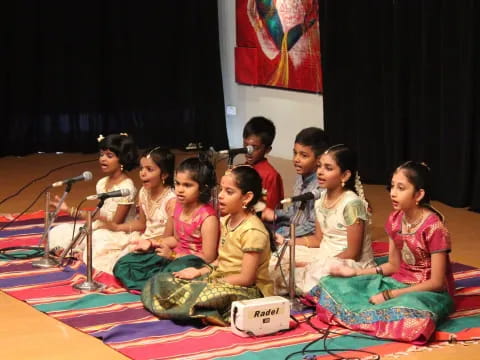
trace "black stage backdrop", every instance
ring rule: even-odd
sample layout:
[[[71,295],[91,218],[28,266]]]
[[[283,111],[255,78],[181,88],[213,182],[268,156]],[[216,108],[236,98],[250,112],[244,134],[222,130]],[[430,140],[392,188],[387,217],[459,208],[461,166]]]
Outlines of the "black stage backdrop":
[[[360,173],[366,181],[372,183],[387,183],[394,167],[405,160],[426,161],[432,169],[433,198],[454,206],[480,209],[480,111],[480,3],[475,0],[418,0],[368,1],[320,0],[320,15],[324,85],[324,112],[326,131],[333,142],[346,143],[358,152]]]
[[[146,1],[96,0],[90,1],[20,0],[4,2],[0,5],[0,117],[2,121],[0,133],[0,155],[20,155],[40,151],[69,151],[92,152],[97,150],[96,139],[99,133],[128,132],[134,136],[139,146],[162,145],[170,147],[182,147],[191,142],[201,142],[205,147],[228,148],[219,49],[217,2],[192,0],[172,1]]]

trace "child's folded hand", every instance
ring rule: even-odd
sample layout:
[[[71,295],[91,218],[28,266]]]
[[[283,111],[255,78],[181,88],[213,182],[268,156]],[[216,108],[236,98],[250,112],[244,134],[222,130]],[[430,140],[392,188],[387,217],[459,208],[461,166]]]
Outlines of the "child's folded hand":
[[[189,267],[177,272],[172,272],[173,276],[177,278],[190,280],[198,277],[201,276],[201,273],[199,269],[193,267]]]
[[[332,265],[330,269],[330,275],[340,277],[352,277],[357,275],[356,270],[348,266],[339,264],[337,265]]]
[[[275,213],[273,209],[269,208],[265,208],[262,213],[261,215],[261,219],[264,221],[266,221],[273,222],[275,219]]]
[[[278,245],[282,245],[285,241],[285,237],[277,233],[275,235],[275,241]]]
[[[130,240],[129,242],[132,247],[133,251],[148,251],[152,246],[152,244],[150,240],[148,239],[137,238],[137,239]]]

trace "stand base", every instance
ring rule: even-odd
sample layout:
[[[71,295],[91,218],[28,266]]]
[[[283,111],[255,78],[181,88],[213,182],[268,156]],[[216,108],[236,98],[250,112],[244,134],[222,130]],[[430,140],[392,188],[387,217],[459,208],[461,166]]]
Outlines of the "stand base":
[[[301,312],[307,308],[307,306],[300,302],[298,298],[296,297],[292,298],[294,299],[289,298],[291,309],[292,312]]]
[[[105,285],[101,283],[94,281],[88,282],[90,281],[85,281],[85,282],[73,285],[73,289],[74,288],[81,291],[90,291],[88,292],[102,291],[105,287]]]
[[[32,262],[32,266],[42,268],[46,268],[55,267],[59,265],[59,262],[55,259],[54,259],[49,256],[45,257],[44,257],[39,260]]]

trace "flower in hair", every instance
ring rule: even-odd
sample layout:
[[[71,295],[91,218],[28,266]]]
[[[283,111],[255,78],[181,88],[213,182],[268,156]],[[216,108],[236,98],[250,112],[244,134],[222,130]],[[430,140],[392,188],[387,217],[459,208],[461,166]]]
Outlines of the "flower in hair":
[[[97,138],[97,142],[99,142],[99,143],[105,138],[101,133]]]
[[[422,161],[420,164],[425,167],[426,167],[429,172],[430,170],[430,168],[427,163]]]
[[[125,133],[119,133],[119,135],[128,137],[128,133],[124,132]]]
[[[339,147],[346,146],[343,144],[337,144],[332,146],[331,145],[328,149],[327,148],[324,152],[325,155],[329,153],[331,151]]]

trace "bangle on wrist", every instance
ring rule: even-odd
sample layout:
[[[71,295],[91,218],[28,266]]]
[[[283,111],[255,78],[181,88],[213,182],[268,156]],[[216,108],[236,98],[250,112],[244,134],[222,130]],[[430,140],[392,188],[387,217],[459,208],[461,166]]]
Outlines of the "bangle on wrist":
[[[381,266],[376,266],[375,268],[376,274],[383,276],[384,275],[383,272],[383,268],[382,270]]]
[[[384,290],[383,292],[382,290],[382,295],[385,301],[387,301],[393,298],[391,290]]]

